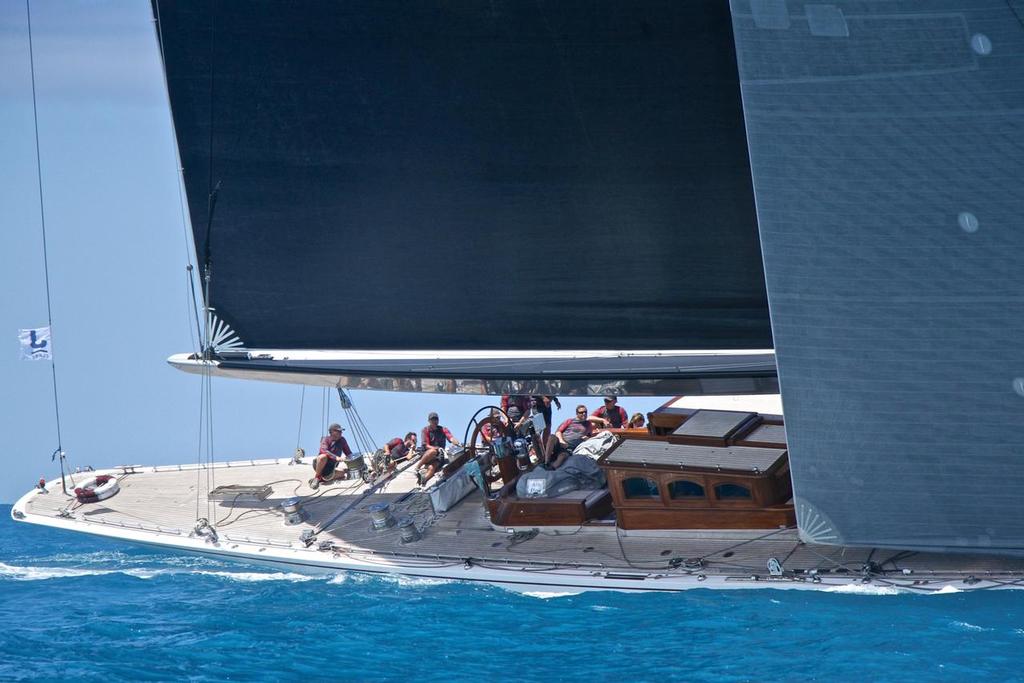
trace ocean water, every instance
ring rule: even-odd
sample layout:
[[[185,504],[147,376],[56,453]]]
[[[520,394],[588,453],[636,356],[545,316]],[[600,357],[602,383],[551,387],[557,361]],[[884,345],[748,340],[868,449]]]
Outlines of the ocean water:
[[[542,681],[759,681],[1024,680],[1024,591],[911,595],[876,589],[855,594],[768,590],[696,590],[675,594],[623,594],[608,592],[541,598],[478,585],[344,574],[320,577],[167,552],[12,522],[9,505],[0,508],[0,680],[163,680]]]

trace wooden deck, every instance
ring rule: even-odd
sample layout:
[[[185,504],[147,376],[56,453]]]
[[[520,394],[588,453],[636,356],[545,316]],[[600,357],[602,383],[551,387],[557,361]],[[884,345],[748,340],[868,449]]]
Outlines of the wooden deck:
[[[285,548],[306,548],[299,535],[316,528],[353,502],[359,503],[316,536],[315,545],[339,555],[386,558],[393,564],[409,566],[440,561],[525,570],[535,568],[637,572],[658,572],[658,576],[715,577],[738,580],[779,580],[766,569],[770,557],[778,560],[789,580],[805,582],[868,580],[923,588],[957,580],[967,589],[978,576],[1006,584],[1024,581],[1024,559],[973,555],[935,554],[801,544],[794,529],[705,531],[624,531],[607,522],[568,528],[542,528],[538,530],[494,529],[486,516],[482,495],[475,491],[448,513],[434,514],[428,495],[419,489],[411,472],[402,472],[378,492],[361,499],[369,487],[361,482],[341,482],[312,491],[307,482],[312,473],[309,464],[293,465],[284,460],[218,464],[216,468],[174,467],[138,468],[138,472],[119,475],[121,491],[106,501],[84,505],[61,494],[59,481],[50,483],[50,493],[29,496],[20,504],[28,522],[34,516],[60,520],[86,532],[97,528],[146,532],[157,545],[165,538],[187,538],[192,534],[197,518],[207,518],[218,534],[220,547],[238,544]],[[411,517],[423,536],[417,543],[403,544],[398,527],[374,531],[367,507],[381,501],[390,502],[394,518]],[[206,501],[206,491],[220,485],[271,485],[271,497],[259,502]],[[309,516],[307,523],[287,526],[281,503],[297,495]]]

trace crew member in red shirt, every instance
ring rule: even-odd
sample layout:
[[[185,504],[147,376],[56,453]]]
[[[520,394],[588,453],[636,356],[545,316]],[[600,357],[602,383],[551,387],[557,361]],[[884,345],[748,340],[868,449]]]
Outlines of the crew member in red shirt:
[[[424,452],[417,465],[417,481],[419,485],[423,486],[433,477],[440,465],[438,458],[439,451],[446,446],[449,442],[461,446],[460,442],[455,438],[447,428],[440,425],[438,416],[436,412],[431,412],[428,416],[428,425],[422,429],[421,440],[424,448]]]
[[[351,456],[351,450],[342,434],[344,430],[338,423],[332,423],[328,429],[328,435],[324,436],[321,441],[319,454],[313,461],[315,476],[309,482],[310,487],[316,490],[322,482],[334,479],[337,466],[340,461]]]
[[[587,409],[583,404],[576,407],[576,416],[563,422],[548,441],[545,461],[553,469],[557,469],[578,445],[594,434],[594,426],[587,414]]]
[[[531,397],[527,395],[502,395],[501,400],[501,408],[507,414],[512,406],[517,409],[520,416],[528,414],[533,402]]]
[[[604,426],[610,428],[622,428],[628,425],[629,419],[626,411],[621,407],[617,405],[617,397],[613,395],[607,395],[604,399],[604,405],[593,413],[592,417],[600,418],[604,422]]]
[[[495,438],[502,436],[505,430],[505,421],[500,411],[496,408],[492,408],[489,417],[490,419],[483,424],[480,431],[481,438],[484,444],[491,444]]]
[[[396,437],[385,444],[383,449],[390,462],[400,462],[409,458],[416,447],[417,439],[415,432],[409,432],[402,438]]]

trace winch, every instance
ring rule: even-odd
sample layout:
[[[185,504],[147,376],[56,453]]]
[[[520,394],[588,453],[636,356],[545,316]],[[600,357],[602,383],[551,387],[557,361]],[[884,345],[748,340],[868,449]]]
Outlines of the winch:
[[[390,507],[388,503],[384,502],[370,504],[367,508],[371,518],[374,530],[381,531],[385,530],[395,525],[395,521],[390,512]]]
[[[513,444],[515,454],[518,468],[521,471],[528,469],[530,465],[529,448],[527,440],[522,438],[516,438]]]
[[[364,455],[361,453],[351,455],[345,462],[347,469],[347,479],[351,480],[360,479],[366,479],[366,468]]]
[[[301,498],[297,497],[291,497],[282,502],[281,508],[285,515],[285,524],[290,526],[303,523],[307,519],[307,515],[301,504]]]
[[[404,516],[398,522],[398,526],[401,536],[401,541],[403,544],[414,543],[421,539],[421,535],[416,526],[412,517]]]

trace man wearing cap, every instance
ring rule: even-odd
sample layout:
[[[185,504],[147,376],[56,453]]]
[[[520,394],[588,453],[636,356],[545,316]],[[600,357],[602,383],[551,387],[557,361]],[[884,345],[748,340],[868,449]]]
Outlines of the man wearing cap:
[[[440,450],[446,446],[448,442],[461,446],[461,444],[446,427],[439,425],[439,417],[435,411],[428,414],[428,425],[422,429],[421,442],[425,450],[417,465],[417,481],[421,486],[427,483],[436,472],[439,467],[438,455]]]
[[[624,427],[628,424],[629,420],[627,413],[623,408],[617,405],[617,397],[613,395],[608,395],[604,397],[604,405],[592,413],[592,417],[598,418],[603,422],[605,427],[618,429]]]
[[[328,429],[328,434],[321,439],[320,452],[313,462],[315,473],[314,478],[310,480],[309,484],[315,491],[321,483],[333,479],[337,465],[344,458],[351,457],[351,450],[342,434],[344,430],[338,423],[332,423]]]

